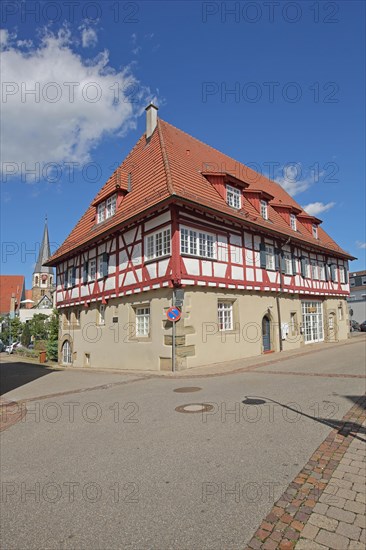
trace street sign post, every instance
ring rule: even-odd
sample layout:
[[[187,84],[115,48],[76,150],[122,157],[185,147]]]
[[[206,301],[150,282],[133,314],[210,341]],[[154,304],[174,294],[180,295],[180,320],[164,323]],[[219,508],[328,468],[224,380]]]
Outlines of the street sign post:
[[[178,307],[171,307],[167,310],[166,315],[168,320],[174,323],[178,321],[181,317],[181,312]]]

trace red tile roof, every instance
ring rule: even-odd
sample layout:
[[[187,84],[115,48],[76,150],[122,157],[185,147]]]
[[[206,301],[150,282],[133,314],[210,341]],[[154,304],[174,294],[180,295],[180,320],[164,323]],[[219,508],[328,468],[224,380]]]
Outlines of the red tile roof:
[[[47,264],[54,265],[71,251],[104,234],[166,199],[185,200],[225,215],[230,218],[240,220],[254,229],[259,228],[268,232],[279,234],[310,245],[351,259],[353,257],[339,247],[323,229],[319,228],[317,240],[298,219],[298,232],[293,231],[269,201],[269,221],[265,221],[247,198],[244,198],[242,210],[238,211],[230,208],[207,178],[207,172],[219,173],[227,173],[249,185],[245,191],[260,191],[274,197],[274,204],[283,203],[306,215],[302,208],[281,186],[255,171],[169,124],[159,119],[157,127],[148,143],[144,134],[123,162],[111,176],[95,198],[86,212]],[[92,205],[111,194],[118,183],[121,189],[127,190],[128,174],[133,188],[123,198],[115,215],[102,223],[96,225],[96,208]]]
[[[31,289],[29,290],[25,290],[25,299],[28,300],[32,300],[33,298],[33,293]],[[34,303],[26,303],[24,305],[26,309],[30,309],[36,304]]]
[[[24,276],[18,275],[0,275],[0,314],[4,315],[10,313],[11,299],[13,295],[16,300],[16,309],[18,309],[21,300],[24,299],[24,284],[25,280]]]

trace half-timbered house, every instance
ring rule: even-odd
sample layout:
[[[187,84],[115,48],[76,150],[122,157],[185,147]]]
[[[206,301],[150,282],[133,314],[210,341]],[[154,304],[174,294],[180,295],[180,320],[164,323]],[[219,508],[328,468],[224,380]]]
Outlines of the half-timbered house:
[[[353,258],[338,246],[323,229],[319,219],[306,213],[281,186],[158,118],[156,106],[149,105],[146,110],[147,122],[146,131],[126,158],[101,189],[82,218],[47,264],[57,269],[56,303],[61,315],[60,362],[67,365],[120,369],[172,369],[172,326],[165,313],[178,294],[181,301],[182,318],[176,324],[176,368],[182,369],[299,347],[311,343],[340,340],[348,338],[348,260]]]

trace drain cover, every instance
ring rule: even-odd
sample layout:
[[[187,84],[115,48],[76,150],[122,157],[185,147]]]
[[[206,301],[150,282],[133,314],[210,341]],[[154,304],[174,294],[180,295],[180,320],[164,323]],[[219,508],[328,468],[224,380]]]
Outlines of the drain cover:
[[[173,390],[174,392],[181,393],[187,393],[200,391],[203,388],[197,387],[180,387],[182,388],[177,388]]]
[[[192,404],[187,404],[176,407],[175,410],[176,412],[187,413],[197,413],[206,412],[210,411],[214,409],[214,406],[206,403],[190,403]]]

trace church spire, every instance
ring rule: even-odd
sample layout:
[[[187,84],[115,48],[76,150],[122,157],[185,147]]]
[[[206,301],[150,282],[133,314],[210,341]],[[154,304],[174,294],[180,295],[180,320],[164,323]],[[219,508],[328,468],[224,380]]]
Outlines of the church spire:
[[[43,265],[49,258],[51,254],[50,253],[50,247],[48,229],[47,214],[45,218],[45,223],[42,242],[39,252],[38,259],[35,266],[34,270],[34,274],[37,273],[44,273],[53,274],[53,270],[52,267],[47,267]]]

